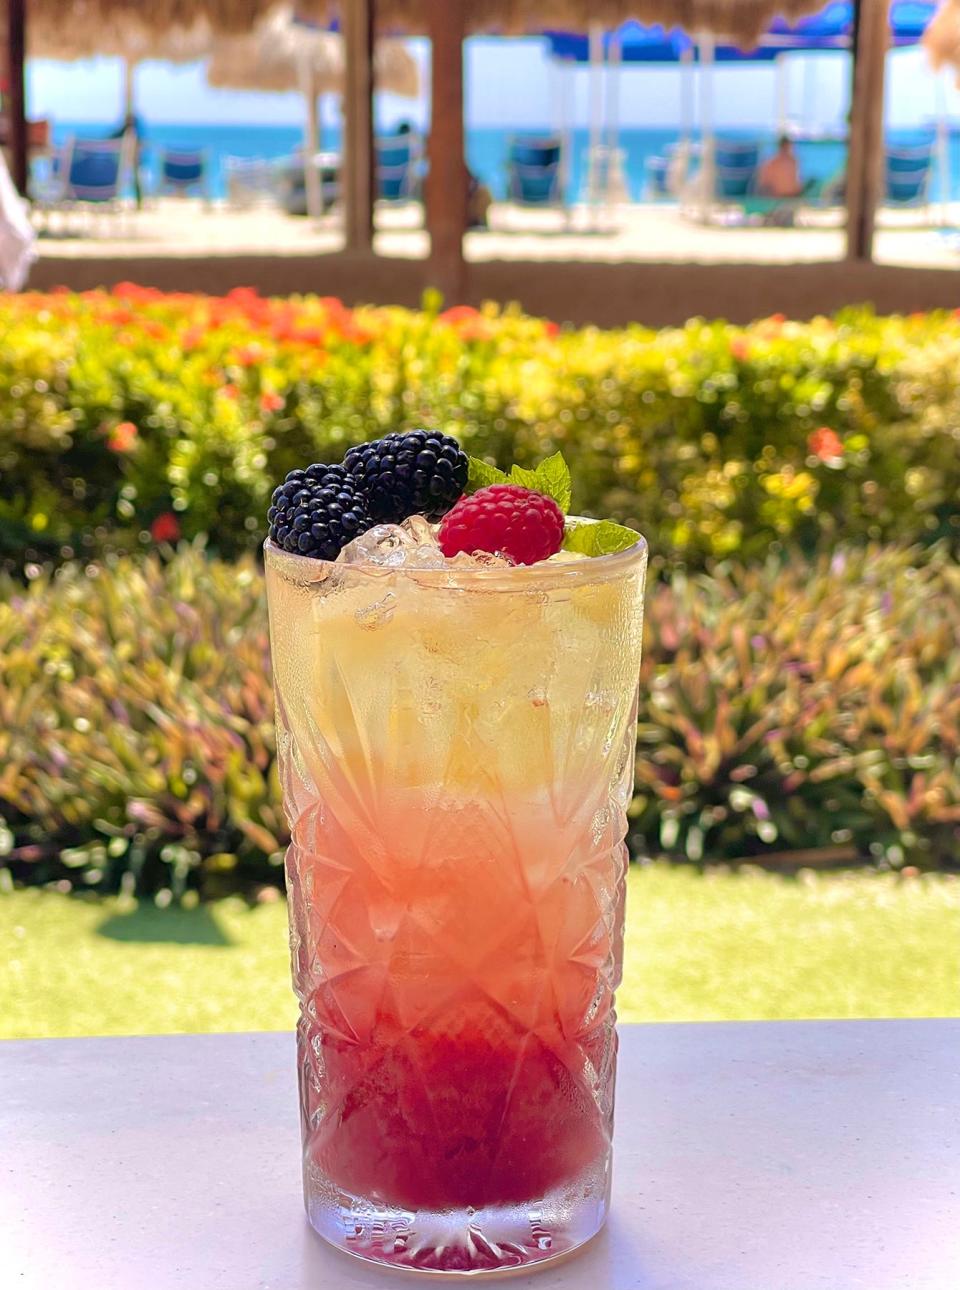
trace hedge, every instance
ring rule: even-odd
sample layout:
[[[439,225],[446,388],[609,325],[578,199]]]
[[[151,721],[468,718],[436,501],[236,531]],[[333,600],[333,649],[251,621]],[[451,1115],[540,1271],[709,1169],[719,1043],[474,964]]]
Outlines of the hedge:
[[[650,591],[642,681],[636,799],[631,810],[632,852],[698,862],[772,856],[793,864],[861,860],[889,866],[956,864],[960,845],[960,572],[942,545],[924,551],[868,546],[809,561],[799,558],[693,577],[677,571]],[[230,565],[185,545],[174,559],[113,557],[107,567],[69,565],[21,584],[9,578],[0,587],[0,859],[17,881],[71,881],[94,889],[180,892],[194,886],[206,894],[280,880],[280,855],[287,838],[279,804],[262,577],[252,555]]]
[[[222,298],[162,294],[129,284],[107,293],[0,296],[0,556],[15,565],[208,534],[211,548],[227,557],[259,543],[269,491],[288,469],[312,459],[340,459],[347,445],[398,428],[426,425],[456,433],[472,452],[527,465],[560,447],[574,468],[578,510],[621,519],[646,531],[654,551],[697,565],[730,555],[757,560],[786,539],[811,549],[843,539],[927,541],[960,536],[960,322],[952,313],[882,318],[860,309],[802,324],[774,317],[745,328],[696,320],[679,329],[569,330],[498,307],[441,309],[432,297],[420,313],[397,308],[348,309],[334,299],[267,300],[244,288]]]

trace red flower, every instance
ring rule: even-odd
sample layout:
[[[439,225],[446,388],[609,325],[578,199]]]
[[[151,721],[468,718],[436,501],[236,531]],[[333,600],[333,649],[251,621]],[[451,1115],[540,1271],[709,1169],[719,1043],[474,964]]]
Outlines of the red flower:
[[[544,331],[547,337],[552,339],[558,334],[560,329],[558,324],[555,322],[547,319],[544,323]]]
[[[247,345],[241,346],[234,352],[233,357],[234,361],[239,365],[245,367],[253,366],[260,362],[262,355],[261,347],[255,344]]]
[[[181,346],[184,351],[197,348],[204,338],[205,332],[203,328],[197,324],[186,329],[183,333],[181,339]]]
[[[138,436],[138,429],[132,422],[126,421],[117,424],[107,437],[107,447],[112,451],[122,454],[132,451],[136,445]]]
[[[168,511],[160,514],[151,522],[150,531],[152,537],[155,542],[174,542],[179,539],[181,531],[179,522],[175,514]]]
[[[157,300],[162,298],[163,293],[157,288],[143,286],[127,281],[123,281],[114,286],[112,293],[115,297],[140,302],[148,302]]]
[[[261,410],[268,413],[278,411],[284,407],[285,401],[281,395],[271,391],[266,391],[261,394],[260,403]]]
[[[811,453],[823,461],[835,460],[841,458],[844,452],[843,444],[839,437],[834,430],[828,427],[820,427],[808,436],[808,447]]]

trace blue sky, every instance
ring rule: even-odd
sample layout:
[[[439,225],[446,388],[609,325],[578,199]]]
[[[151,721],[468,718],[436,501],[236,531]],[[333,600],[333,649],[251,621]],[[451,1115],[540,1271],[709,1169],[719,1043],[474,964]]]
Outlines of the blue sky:
[[[467,122],[477,126],[557,126],[560,92],[566,93],[575,124],[586,124],[588,117],[587,73],[581,69],[557,71],[538,40],[495,40],[475,38],[467,43]],[[160,123],[300,124],[304,116],[299,95],[246,93],[212,89],[206,86],[202,64],[183,68],[149,62],[138,69],[137,106],[144,118]],[[118,61],[94,60],[65,65],[36,59],[27,72],[30,113],[71,121],[115,123],[120,113],[121,73]],[[805,123],[836,126],[844,115],[848,58],[842,53],[791,57],[788,72],[790,114]],[[634,126],[677,125],[682,115],[681,74],[676,68],[633,67],[620,74],[621,123]],[[715,96],[718,123],[722,126],[769,126],[775,117],[776,89],[774,71],[768,67],[717,69]],[[930,74],[918,49],[893,53],[888,81],[888,120],[899,127],[929,121],[937,113],[937,79]],[[423,125],[427,113],[424,104],[385,95],[379,97],[378,114],[383,126],[404,118]],[[960,96],[951,81],[940,81],[950,116],[960,116]],[[426,41],[410,41],[410,46],[422,67],[426,87],[429,54]],[[327,120],[335,119],[336,100],[323,104]]]

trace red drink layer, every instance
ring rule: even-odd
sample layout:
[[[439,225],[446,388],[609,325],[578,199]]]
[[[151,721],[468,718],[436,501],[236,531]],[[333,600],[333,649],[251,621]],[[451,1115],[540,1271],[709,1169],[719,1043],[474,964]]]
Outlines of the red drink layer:
[[[572,1182],[602,1158],[609,1145],[615,1041],[611,1008],[617,957],[614,933],[623,868],[616,812],[601,812],[600,827],[586,827],[576,813],[561,830],[545,805],[517,806],[522,824],[510,823],[511,847],[497,850],[478,803],[444,812],[442,835],[432,814],[407,808],[381,816],[374,846],[309,812],[298,830],[292,909],[313,950],[301,1035],[310,1070],[303,1071],[308,1162],[342,1191],[401,1209],[479,1208],[527,1202]],[[430,863],[410,865],[411,841],[434,839]],[[404,838],[407,844],[385,854],[383,837]]]

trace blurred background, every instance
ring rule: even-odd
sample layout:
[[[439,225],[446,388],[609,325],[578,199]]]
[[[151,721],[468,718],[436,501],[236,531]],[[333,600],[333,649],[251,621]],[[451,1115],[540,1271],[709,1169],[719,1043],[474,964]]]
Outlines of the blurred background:
[[[281,872],[287,831],[280,809],[260,550],[271,489],[289,470],[393,430],[437,426],[501,467],[563,452],[574,474],[574,509],[642,529],[653,551],[643,664],[622,1016],[629,1020],[960,1015],[960,442],[960,317],[927,298],[952,298],[960,160],[950,59],[953,5],[894,4],[867,42],[855,33],[859,6],[835,4],[786,19],[755,5],[747,32],[570,23],[519,38],[471,36],[464,42],[464,168],[456,170],[459,125],[428,106],[447,82],[422,34],[383,29],[369,65],[381,90],[361,94],[337,16],[269,6],[246,31],[220,19],[229,7],[198,4],[193,25],[91,22],[114,2],[17,3],[7,9],[3,130],[11,172],[27,163],[28,211],[8,186],[0,261],[35,283],[0,296],[0,1034],[9,1036],[285,1028],[293,1024]],[[629,274],[639,262],[683,268],[669,328]],[[358,114],[366,102],[370,191],[357,197]],[[874,97],[851,112],[851,49]],[[876,277],[884,262],[923,267],[927,278]],[[429,173],[461,174],[458,191],[429,189]],[[17,43],[27,50],[25,101],[17,85]],[[601,293],[614,301],[618,325],[602,327]],[[27,152],[12,137],[21,117],[31,120]],[[287,294],[265,290],[283,272]]]

